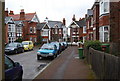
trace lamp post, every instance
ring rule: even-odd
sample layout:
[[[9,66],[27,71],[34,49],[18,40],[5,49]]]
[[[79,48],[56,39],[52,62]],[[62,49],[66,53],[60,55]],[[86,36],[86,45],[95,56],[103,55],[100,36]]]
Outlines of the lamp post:
[[[1,38],[0,43],[0,81],[5,79],[4,76],[4,46],[5,42],[4,44],[4,37],[3,39],[4,35],[4,32],[3,34],[4,30],[4,15],[2,14],[4,14],[5,0],[0,0],[0,40]]]

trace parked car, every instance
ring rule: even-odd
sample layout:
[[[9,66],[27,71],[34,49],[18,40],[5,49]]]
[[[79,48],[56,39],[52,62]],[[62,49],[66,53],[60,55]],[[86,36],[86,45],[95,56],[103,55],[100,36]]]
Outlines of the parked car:
[[[33,50],[34,46],[32,41],[23,41],[22,43],[24,47],[24,50]]]
[[[10,43],[5,46],[5,54],[11,54],[15,53],[16,54],[22,52],[23,53],[24,52],[24,48],[22,44],[23,43],[14,42],[12,43]]]
[[[5,54],[5,81],[22,81],[23,71],[23,69],[21,65],[17,62],[15,62],[7,56]]]
[[[42,57],[49,57],[53,58],[53,59],[57,57],[57,46],[52,44],[43,44],[41,48],[37,51],[37,60],[42,59]]]
[[[62,50],[62,52],[65,48],[65,44],[62,42],[60,42]]]
[[[68,47],[68,43],[66,42],[61,42],[64,43],[66,49]]]
[[[58,42],[51,42],[50,44],[56,45],[57,46],[58,54],[62,51],[61,46],[62,45]]]

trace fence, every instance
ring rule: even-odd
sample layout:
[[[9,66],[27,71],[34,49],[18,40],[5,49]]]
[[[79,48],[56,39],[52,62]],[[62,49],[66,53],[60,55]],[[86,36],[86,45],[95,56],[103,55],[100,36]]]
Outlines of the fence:
[[[84,54],[88,63],[89,64],[90,64],[97,77],[100,79],[120,79],[120,58],[112,55],[110,54],[95,50],[91,48],[87,49],[88,48],[84,48]]]

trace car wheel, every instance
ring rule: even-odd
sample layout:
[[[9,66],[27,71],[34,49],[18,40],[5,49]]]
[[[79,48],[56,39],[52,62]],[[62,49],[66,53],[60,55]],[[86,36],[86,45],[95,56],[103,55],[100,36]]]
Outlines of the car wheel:
[[[22,53],[24,53],[24,49],[22,49]]]
[[[15,50],[15,54],[19,53],[17,52],[19,51]]]
[[[56,57],[56,55],[54,55],[53,54],[52,59],[55,59]]]
[[[37,60],[41,60],[43,58],[41,56],[37,55]]]

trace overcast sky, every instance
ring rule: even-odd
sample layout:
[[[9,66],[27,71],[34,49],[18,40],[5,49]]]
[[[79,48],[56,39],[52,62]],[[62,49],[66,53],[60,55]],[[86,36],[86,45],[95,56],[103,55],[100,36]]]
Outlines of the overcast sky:
[[[29,13],[36,12],[39,18],[40,22],[43,22],[46,17],[48,17],[49,20],[60,21],[62,21],[64,17],[66,20],[67,27],[70,23],[71,23],[73,15],[74,13],[75,15],[77,20],[79,20],[79,18],[85,17],[86,12],[87,14],[87,9],[90,9],[93,5],[95,0],[5,0],[5,8],[8,8],[8,10],[13,10],[15,14],[19,14],[20,10],[20,9],[24,9],[25,13]]]

